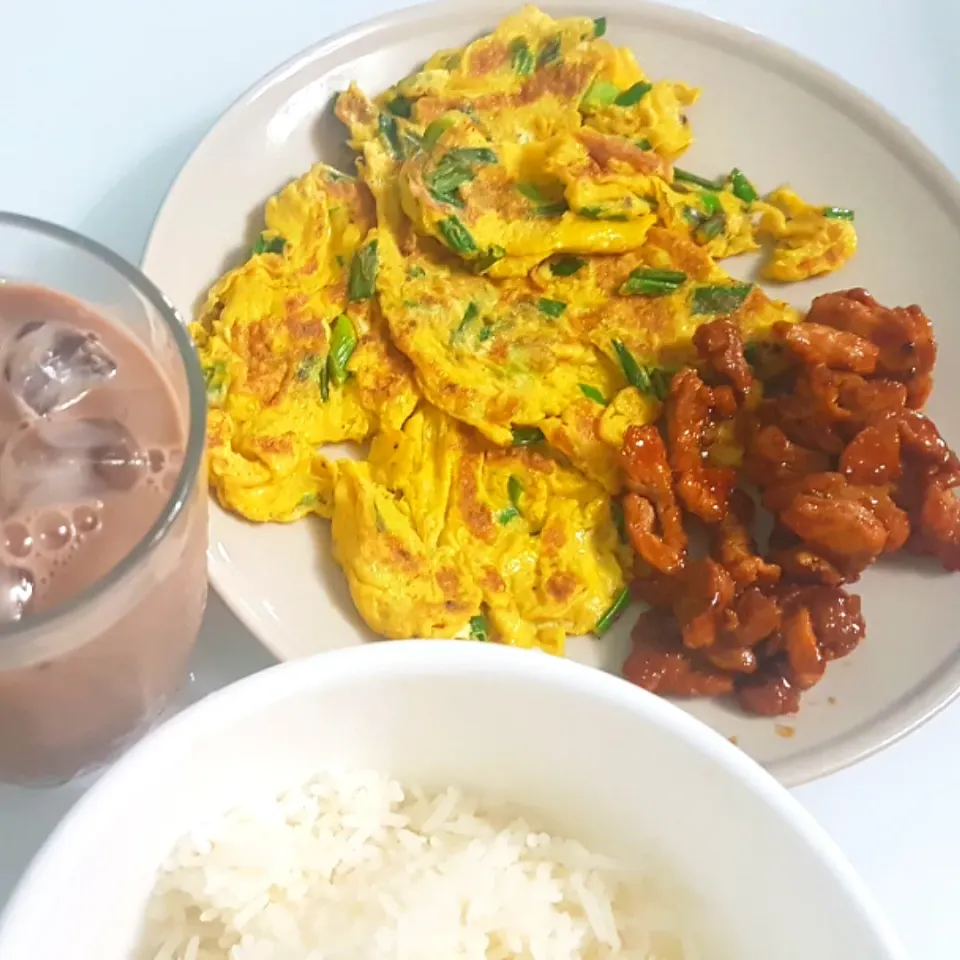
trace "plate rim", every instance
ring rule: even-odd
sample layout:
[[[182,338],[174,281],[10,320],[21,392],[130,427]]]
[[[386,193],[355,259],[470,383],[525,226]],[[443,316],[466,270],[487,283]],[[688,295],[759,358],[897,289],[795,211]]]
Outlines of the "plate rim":
[[[755,30],[701,12],[675,7],[653,0],[604,0],[600,14],[656,24],[682,36],[721,41],[727,49],[755,63],[764,63],[817,96],[826,97],[852,121],[871,130],[895,156],[926,179],[960,234],[960,182],[940,159],[915,133],[868,93],[798,51]],[[395,10],[342,29],[304,48],[253,82],[223,110],[183,162],[152,221],[139,263],[149,278],[159,236],[187,174],[225,127],[271,88],[359,40],[437,19],[492,23],[517,9],[522,0],[432,0]],[[895,708],[876,723],[855,728],[838,742],[814,747],[762,765],[788,788],[808,783],[860,763],[911,734],[960,697],[960,662],[951,661],[955,668],[920,694],[916,706]],[[291,660],[273,639],[268,620],[242,594],[228,585],[228,566],[217,555],[211,543],[207,552],[209,581],[231,611],[271,654],[283,663]],[[589,16],[598,0],[548,0],[538,6],[552,14]]]

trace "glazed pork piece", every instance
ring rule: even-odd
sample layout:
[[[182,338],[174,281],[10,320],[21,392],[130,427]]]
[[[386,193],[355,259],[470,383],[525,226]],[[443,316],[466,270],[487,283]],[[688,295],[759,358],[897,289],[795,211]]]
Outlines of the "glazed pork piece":
[[[960,461],[921,408],[931,390],[936,348],[930,322],[918,307],[886,308],[860,289],[819,296],[803,322],[773,326],[770,342],[745,346],[731,318],[720,318],[698,329],[694,338],[701,364],[676,372],[669,387],[662,433],[653,426],[628,429],[620,455],[629,490],[625,502],[626,529],[638,555],[633,594],[652,605],[638,620],[623,675],[649,690],[672,696],[734,695],[746,712],[774,715],[797,712],[802,692],[820,682],[830,661],[852,653],[866,632],[859,598],[844,589],[882,556],[905,550],[934,557],[948,571],[960,570]],[[706,530],[707,555],[695,555],[690,534],[694,527]],[[755,533],[761,517],[773,529],[762,548]]]

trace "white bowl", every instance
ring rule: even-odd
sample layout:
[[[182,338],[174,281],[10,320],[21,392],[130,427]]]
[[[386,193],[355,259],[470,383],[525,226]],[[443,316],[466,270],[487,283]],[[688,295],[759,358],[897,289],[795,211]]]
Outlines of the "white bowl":
[[[412,641],[348,649],[276,667],[240,682],[186,711],[141,743],[91,790],[54,834],[29,871],[0,924],[0,960],[118,960],[128,956],[155,870],[178,836],[200,819],[256,795],[294,785],[328,766],[376,768],[405,780],[436,786],[456,784],[537,810],[544,824],[627,860],[649,850],[692,895],[697,923],[726,947],[707,955],[748,960],[889,960],[905,956],[841,853],[787,792],[736,748],[677,708],[600,671],[537,653],[472,643]]]

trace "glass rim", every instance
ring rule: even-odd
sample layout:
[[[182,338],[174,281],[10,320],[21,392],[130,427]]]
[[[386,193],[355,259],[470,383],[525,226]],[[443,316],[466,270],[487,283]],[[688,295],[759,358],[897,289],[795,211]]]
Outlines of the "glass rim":
[[[81,610],[122,582],[148,558],[166,537],[170,529],[184,510],[193,492],[204,456],[207,410],[205,382],[193,344],[180,314],[163,292],[138,268],[104,245],[68,228],[26,215],[0,210],[0,228],[11,227],[33,232],[79,250],[101,261],[127,281],[157,312],[172,338],[183,365],[188,397],[188,428],[183,460],[172,491],[151,527],[107,574],[71,598],[37,615],[0,625],[0,654],[4,645],[49,626]]]

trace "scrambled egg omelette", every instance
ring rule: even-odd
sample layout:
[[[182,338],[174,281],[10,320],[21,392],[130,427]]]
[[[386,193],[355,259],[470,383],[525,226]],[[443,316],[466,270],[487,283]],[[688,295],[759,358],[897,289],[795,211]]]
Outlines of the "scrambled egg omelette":
[[[716,261],[769,246],[763,277],[786,283],[837,270],[857,248],[851,210],[809,204],[784,186],[763,197],[740,170],[713,181],[673,165],[693,141],[686,112],[700,92],[680,82],[648,79],[629,50],[606,41],[604,19],[554,19],[528,6],[464,48],[443,51],[375,99],[351,85],[335,107],[357,155],[356,177],[319,164],[266,203],[265,227],[248,259],[213,286],[192,329],[206,377],[210,410],[208,452],[210,481],[222,506],[254,522],[291,522],[312,513],[332,520],[334,549],[360,614],[382,637],[473,637],[562,653],[566,635],[602,634],[625,603],[632,552],[624,543],[618,496],[622,482],[618,453],[627,426],[656,421],[674,369],[696,358],[690,341],[697,327],[719,315],[734,316],[747,339],[759,340],[774,323],[799,319],[794,310],[754,285],[733,280]],[[333,459],[322,452],[327,444],[356,444],[357,458]]]

